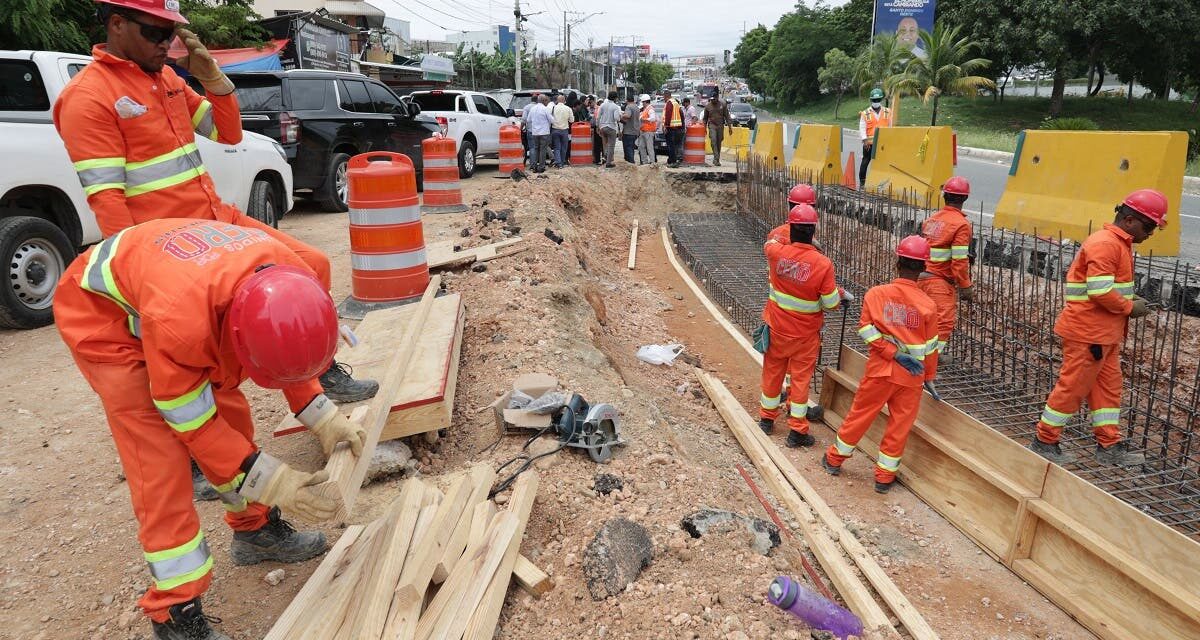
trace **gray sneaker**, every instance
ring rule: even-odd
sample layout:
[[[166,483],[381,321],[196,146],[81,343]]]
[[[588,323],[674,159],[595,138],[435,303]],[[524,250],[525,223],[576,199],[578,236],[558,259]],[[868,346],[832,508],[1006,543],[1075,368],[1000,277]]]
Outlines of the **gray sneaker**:
[[[1096,461],[1104,464],[1128,467],[1141,465],[1145,463],[1145,454],[1129,451],[1129,445],[1127,440],[1122,440],[1109,447],[1103,447],[1097,444],[1095,455]]]
[[[194,460],[191,463],[191,468],[193,488],[193,497],[194,501],[210,501],[219,499],[219,495],[214,487],[203,474]]]
[[[1062,451],[1061,447],[1059,443],[1049,444],[1041,441],[1035,437],[1028,448],[1044,458],[1061,466],[1074,462],[1076,458],[1074,454]]]
[[[327,544],[324,534],[320,532],[298,532],[286,521],[281,518],[280,511],[277,507],[273,507],[268,514],[268,522],[256,531],[235,531],[230,549],[232,559],[235,565],[250,565],[265,561],[274,561],[292,563],[300,562],[317,556],[325,552]]]
[[[203,614],[199,598],[169,608],[169,621],[162,623],[152,621],[153,636],[154,640],[233,640],[228,636],[223,634],[212,627],[209,623],[220,624],[220,619]]]

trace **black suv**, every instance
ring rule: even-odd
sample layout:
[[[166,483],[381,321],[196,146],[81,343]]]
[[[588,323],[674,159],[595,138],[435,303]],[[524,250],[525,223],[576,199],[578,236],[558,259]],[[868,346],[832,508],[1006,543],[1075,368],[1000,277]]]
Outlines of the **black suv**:
[[[347,161],[355,154],[373,151],[401,152],[412,159],[420,186],[422,173],[422,141],[440,130],[435,119],[420,114],[419,106],[404,103],[383,83],[359,74],[310,70],[229,73],[229,77],[235,86],[241,112],[243,128],[276,139],[284,148],[293,173],[295,190],[310,190],[321,207],[329,212],[348,210]]]

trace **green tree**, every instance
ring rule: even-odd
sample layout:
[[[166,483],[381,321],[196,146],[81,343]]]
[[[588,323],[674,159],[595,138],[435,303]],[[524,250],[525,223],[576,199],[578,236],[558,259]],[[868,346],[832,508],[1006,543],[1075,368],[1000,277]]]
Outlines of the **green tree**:
[[[825,24],[843,34],[845,38],[838,46],[848,52],[857,52],[869,44],[873,19],[874,4],[875,0],[850,0],[840,6],[832,8],[824,21]]]
[[[891,93],[894,81],[903,71],[908,61],[912,56],[910,48],[898,40],[894,34],[878,34],[873,43],[862,50],[856,60],[855,80],[859,94],[864,94],[877,86],[887,93]]]
[[[855,66],[855,60],[837,47],[826,52],[824,58],[826,65],[818,70],[818,77],[821,87],[825,91],[836,94],[837,98],[835,105],[834,118],[837,119],[841,101],[845,92],[854,86]]]
[[[820,98],[820,87],[817,72],[824,62],[825,52],[841,45],[848,37],[829,22],[830,10],[821,3],[812,8],[797,4],[796,10],[781,17],[772,32],[768,52],[751,66],[751,78],[758,77],[765,81],[767,92],[786,108]]]
[[[936,124],[938,99],[943,94],[976,96],[981,88],[995,89],[995,82],[989,78],[975,74],[986,71],[991,62],[984,58],[970,57],[979,45],[965,36],[960,37],[961,27],[947,26],[940,21],[935,24],[933,33],[921,29],[920,36],[925,45],[925,55],[910,58],[903,73],[893,79],[892,84],[896,91],[921,95],[925,102],[933,100],[931,126]]]
[[[190,20],[187,28],[193,31],[208,48],[213,49],[260,47],[270,39],[270,34],[253,21],[261,19],[247,0],[181,0],[181,12]]]
[[[746,79],[751,89],[757,92],[764,92],[766,88],[764,78],[754,78],[752,72],[752,66],[768,53],[773,32],[760,24],[744,34],[734,51],[734,59],[726,69],[734,76]]]
[[[85,54],[89,52],[91,43],[97,41],[100,32],[91,3],[85,0],[2,0],[0,4],[0,41],[4,48],[60,51]]]
[[[636,65],[636,72],[637,82],[647,93],[651,93],[657,90],[668,80],[672,77],[674,71],[670,64],[650,61],[638,61]]]

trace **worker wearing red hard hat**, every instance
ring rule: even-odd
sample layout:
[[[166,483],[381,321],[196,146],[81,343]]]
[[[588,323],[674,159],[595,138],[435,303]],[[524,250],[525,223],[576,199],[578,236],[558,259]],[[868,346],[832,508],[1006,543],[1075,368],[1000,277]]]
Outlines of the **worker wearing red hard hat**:
[[[771,237],[764,246],[771,290],[763,312],[764,325],[755,332],[756,342],[763,353],[763,366],[760,405],[760,428],[767,433],[771,432],[784,402],[781,390],[785,376],[791,375],[788,399],[789,410],[787,447],[810,446],[815,443],[807,418],[809,386],[821,349],[820,331],[824,321],[823,312],[837,308],[845,295],[836,284],[832,262],[812,246],[818,220],[817,211],[810,204],[798,204],[790,210],[787,221],[790,233],[789,243],[784,244]]]
[[[839,475],[844,464],[886,403],[889,412],[884,434],[880,441],[874,476],[876,492],[886,493],[893,484],[909,434],[919,411],[926,356],[936,350],[938,318],[936,305],[918,286],[917,281],[930,257],[930,248],[926,239],[915,235],[904,238],[897,247],[897,269],[899,276],[890,283],[871,288],[864,296],[858,333],[870,348],[865,373],[835,440],[822,458],[822,465],[830,475]]]
[[[799,205],[804,204],[815,208],[817,203],[816,193],[813,187],[806,183],[798,183],[789,190],[787,199],[789,211]],[[772,230],[768,234],[768,239],[773,239],[782,244],[790,242],[790,223],[786,221]]]
[[[969,180],[960,176],[953,176],[943,186],[944,206],[923,223],[921,235],[930,243],[930,257],[917,285],[933,300],[938,309],[938,348],[925,359],[925,387],[936,400],[942,400],[934,384],[938,365],[956,324],[958,298],[969,301],[973,300],[973,286],[970,274],[969,248],[972,235],[972,227],[962,210],[970,192]]]
[[[1045,404],[1030,449],[1057,464],[1064,465],[1074,461],[1074,455],[1061,449],[1059,443],[1062,429],[1086,399],[1096,444],[1095,457],[1102,464],[1134,466],[1144,463],[1144,454],[1131,451],[1120,433],[1120,404],[1123,382],[1120,364],[1120,347],[1126,333],[1129,319],[1143,317],[1150,312],[1147,302],[1134,293],[1132,245],[1145,241],[1158,228],[1166,226],[1168,201],[1161,192],[1151,189],[1140,189],[1131,193],[1117,206],[1115,219],[1084,241],[1069,268],[1066,277],[1066,301],[1053,330],[1063,341],[1063,357],[1058,379]]]
[[[256,448],[251,410],[238,386],[248,376],[261,386],[281,390],[298,419],[316,434],[327,456],[340,441],[360,453],[366,432],[338,413],[316,379],[332,360],[338,336],[336,313],[330,294],[295,253],[260,229],[207,220],[158,219],[122,230],[79,256],[65,272],[54,297],[55,323],[84,377],[101,399],[126,478],[139,528],[138,536],[154,582],[138,603],[151,619],[156,640],[228,640],[209,625],[201,610],[200,597],[211,583],[212,558],[192,500],[189,458],[215,483],[234,534],[230,549],[235,565],[265,561],[297,562],[321,554],[327,545],[320,532],[297,532],[280,516],[280,509],[315,522],[332,517],[338,505],[316,489],[329,475],[298,471]]]

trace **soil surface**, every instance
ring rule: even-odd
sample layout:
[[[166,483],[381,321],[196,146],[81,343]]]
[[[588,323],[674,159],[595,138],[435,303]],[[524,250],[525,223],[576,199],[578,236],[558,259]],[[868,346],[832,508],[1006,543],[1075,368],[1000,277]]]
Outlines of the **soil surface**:
[[[683,343],[687,359],[720,377],[751,412],[757,407],[759,369],[710,317],[668,264],[658,229],[670,212],[733,211],[733,185],[685,181],[657,167],[561,170],[519,182],[498,178],[491,162],[463,184],[468,213],[425,216],[426,238],[474,246],[500,239],[518,227],[528,250],[487,263],[486,272],[462,268],[444,274],[447,289],[463,294],[467,315],[453,425],[437,444],[416,436],[411,442],[421,475],[436,477],[482,459],[498,465],[519,453],[526,438],[516,435],[498,438],[490,411],[481,411],[525,372],[547,372],[592,402],[609,402],[620,408],[625,441],[610,463],[598,466],[580,451],[566,450],[538,463],[542,483],[521,550],[553,577],[556,587],[538,601],[513,587],[502,614],[499,638],[808,638],[806,626],[765,601],[766,586],[780,573],[809,580],[787,560],[807,553],[790,513],[774,504],[794,536],[766,557],[753,551],[744,529],[688,537],[679,524],[685,516],[706,507],[768,517],[735,467],[741,464],[765,493],[767,489],[701,389],[688,363],[652,367],[633,356],[639,345]],[[149,625],[135,605],[149,581],[125,482],[100,403],[77,370],[53,326],[32,331],[0,333],[0,602],[0,639],[149,638]],[[1092,638],[1091,634],[989,556],[902,486],[881,497],[872,491],[871,465],[864,455],[852,459],[838,479],[822,473],[817,459],[833,433],[818,425],[816,448],[786,452],[944,638]],[[238,640],[262,637],[320,561],[283,566],[286,577],[274,587],[262,578],[280,565],[233,566],[227,554],[231,537],[218,502],[197,504],[215,560],[214,585],[204,598],[205,612],[223,619],[221,629]],[[585,547],[606,520],[619,515],[645,526],[654,542],[654,560],[622,594],[596,603],[588,592],[582,566]],[[346,215],[321,213],[302,201],[280,227],[329,253],[334,265],[334,299],[340,301],[351,292]],[[281,395],[246,383],[261,447],[297,467],[314,470],[323,464],[317,441],[306,433],[275,439],[270,434],[287,410]],[[365,486],[353,520],[373,520],[398,493],[399,477]],[[591,489],[599,472],[621,477],[624,488],[603,497]],[[640,220],[637,269],[626,269],[632,220]],[[485,210],[508,213],[508,220],[484,223]],[[781,422],[773,439],[781,448],[786,434]],[[324,528],[332,544],[341,531]]]

